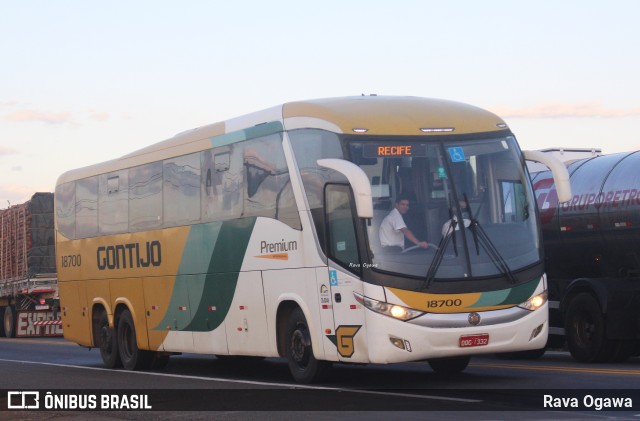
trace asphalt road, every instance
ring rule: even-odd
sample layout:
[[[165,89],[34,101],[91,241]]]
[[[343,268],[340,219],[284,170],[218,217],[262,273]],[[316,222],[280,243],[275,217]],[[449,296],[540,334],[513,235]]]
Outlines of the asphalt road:
[[[504,360],[492,357],[476,357],[462,374],[454,376],[439,376],[423,362],[391,365],[335,365],[328,380],[320,385],[302,386],[292,382],[284,359],[230,361],[209,356],[189,354],[174,356],[166,370],[142,372],[103,369],[98,350],[87,350],[60,338],[4,339],[0,342],[0,419],[93,419],[212,419],[246,419],[250,411],[258,411],[262,419],[387,419],[391,416],[412,419],[484,419],[640,419],[640,358],[635,358],[623,364],[588,365],[574,362],[567,353],[552,352],[535,361]],[[141,411],[62,411],[54,407],[52,411],[7,410],[6,393],[17,390],[34,390],[44,396],[47,392],[59,397],[62,406],[64,396],[93,396],[98,401],[105,395],[146,396],[146,404],[152,408]],[[606,405],[622,404],[624,411],[615,411]]]

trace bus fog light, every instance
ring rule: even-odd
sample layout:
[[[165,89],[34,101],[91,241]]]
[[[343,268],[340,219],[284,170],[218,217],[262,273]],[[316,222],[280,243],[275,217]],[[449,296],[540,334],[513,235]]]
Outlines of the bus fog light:
[[[404,342],[402,339],[393,337],[389,337],[391,343],[398,348],[404,350],[405,348]]]
[[[391,343],[395,346],[400,349],[405,350],[408,352],[412,352],[412,348],[410,342],[407,340],[394,337],[390,336],[389,338]]]
[[[547,301],[548,296],[547,291],[543,291],[543,292],[537,295],[533,296],[526,301],[520,304],[519,307],[532,311],[536,310],[542,307]]]
[[[541,332],[543,329],[544,325],[542,324],[541,324],[533,330],[529,340],[530,341],[537,337]]]

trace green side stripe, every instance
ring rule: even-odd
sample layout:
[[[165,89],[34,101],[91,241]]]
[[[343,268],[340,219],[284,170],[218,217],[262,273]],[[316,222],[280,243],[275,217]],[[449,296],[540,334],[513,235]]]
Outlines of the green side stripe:
[[[221,324],[229,310],[248,243],[257,218],[245,218],[243,219],[195,225],[191,227],[183,253],[173,289],[169,307],[162,320],[154,329],[163,330],[168,326],[181,331],[211,331]],[[180,311],[179,306],[186,306],[189,311]]]
[[[470,308],[487,307],[501,305],[519,304],[530,298],[537,287],[539,285],[540,279],[536,279],[529,282],[515,287],[502,290],[485,292],[481,294],[481,295],[477,302],[473,304]]]
[[[246,140],[260,137],[281,132],[283,131],[283,126],[281,122],[277,121],[258,125],[253,127],[209,138],[213,147],[223,146],[239,142]]]

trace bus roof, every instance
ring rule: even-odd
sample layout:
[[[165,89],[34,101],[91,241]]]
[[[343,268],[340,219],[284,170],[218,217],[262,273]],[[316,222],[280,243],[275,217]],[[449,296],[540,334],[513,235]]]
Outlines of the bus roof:
[[[380,96],[357,96],[292,102],[232,119],[181,132],[173,137],[113,160],[66,172],[59,177],[57,185],[71,181],[173,157],[192,153],[218,146],[248,139],[259,135],[300,128],[319,128],[339,133],[377,135],[410,135],[419,136],[489,132],[506,129],[506,125],[503,120],[494,114],[480,108],[466,104],[447,100],[412,97]]]

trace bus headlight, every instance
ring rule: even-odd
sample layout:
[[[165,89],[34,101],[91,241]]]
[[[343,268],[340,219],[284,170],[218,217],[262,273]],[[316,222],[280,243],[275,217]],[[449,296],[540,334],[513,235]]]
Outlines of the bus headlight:
[[[520,304],[519,307],[532,311],[536,310],[543,306],[547,301],[548,295],[547,291],[543,291],[543,292],[537,295],[533,296],[526,301]]]
[[[397,305],[375,300],[354,292],[354,295],[357,301],[367,308],[375,312],[397,319],[404,321],[412,319],[424,314],[424,312]]]

